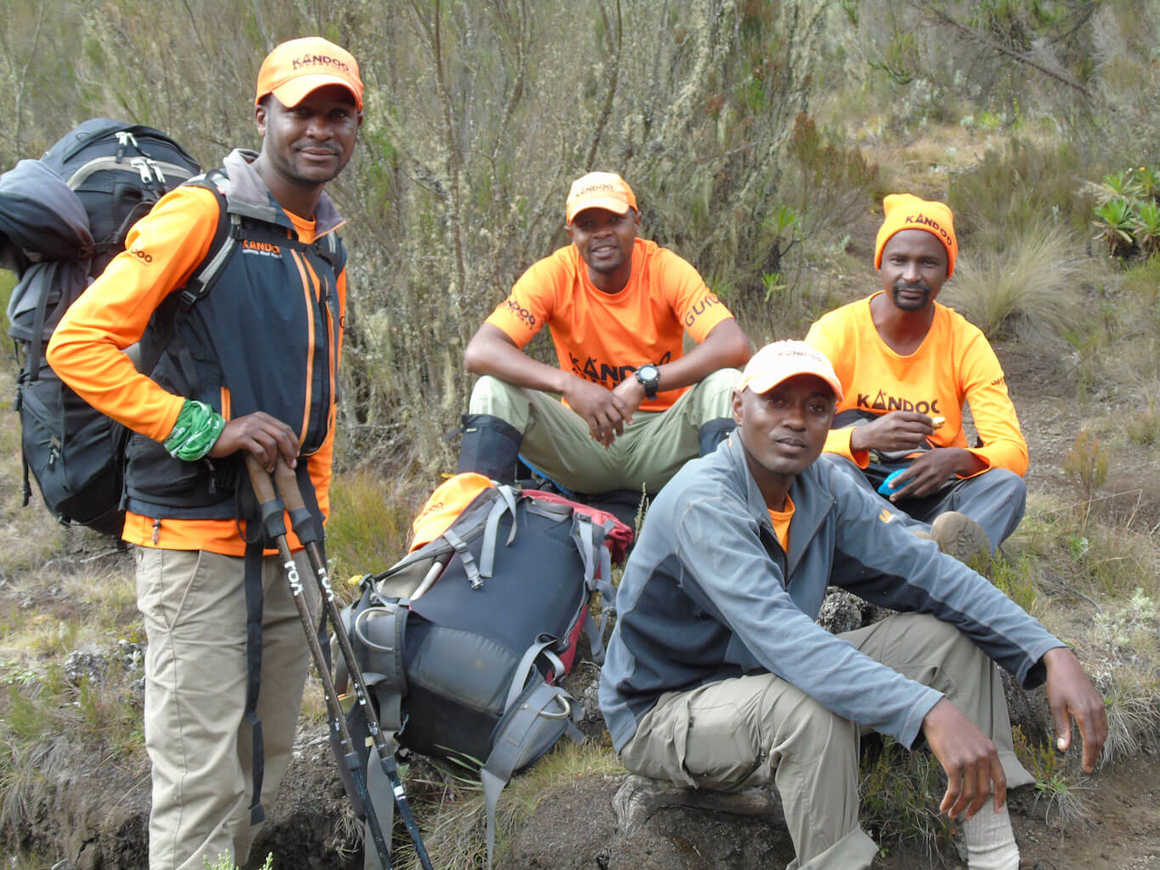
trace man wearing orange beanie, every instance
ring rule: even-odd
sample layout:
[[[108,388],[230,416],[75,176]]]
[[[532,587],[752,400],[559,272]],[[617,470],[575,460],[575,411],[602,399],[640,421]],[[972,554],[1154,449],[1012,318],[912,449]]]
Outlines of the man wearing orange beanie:
[[[951,210],[941,202],[926,201],[909,194],[894,194],[884,198],[884,219],[876,238],[875,263],[882,281],[882,290],[826,314],[812,325],[806,340],[830,358],[844,390],[825,449],[825,456],[858,483],[883,495],[883,505],[904,523],[922,529],[926,523],[941,546],[963,558],[994,551],[1016,528],[1025,510],[1027,450],[999,361],[982,333],[959,314],[935,301],[944,283],[953,275],[958,249]],[[970,445],[963,427],[963,404],[968,402],[978,438]]]

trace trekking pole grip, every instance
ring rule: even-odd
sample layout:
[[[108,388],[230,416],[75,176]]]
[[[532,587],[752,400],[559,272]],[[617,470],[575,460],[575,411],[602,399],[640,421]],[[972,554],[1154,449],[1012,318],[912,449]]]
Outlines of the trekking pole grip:
[[[310,511],[305,505],[295,472],[279,457],[274,474],[274,483],[290,517],[292,527],[299,540],[305,545],[316,543],[320,540],[316,522]]]
[[[270,476],[257,457],[247,451],[245,455],[245,462],[252,488],[259,503],[262,526],[268,536],[275,538],[286,533],[284,522],[282,518],[283,508],[276,493]]]

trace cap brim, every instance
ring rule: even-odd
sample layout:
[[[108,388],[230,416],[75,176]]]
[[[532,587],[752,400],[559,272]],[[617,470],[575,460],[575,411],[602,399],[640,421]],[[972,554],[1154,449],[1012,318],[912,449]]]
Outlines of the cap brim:
[[[749,389],[755,393],[761,394],[769,391],[790,378],[802,375],[813,375],[824,381],[832,390],[837,401],[841,401],[843,397],[843,391],[840,383],[836,379],[821,371],[807,369],[778,374],[764,373],[752,377],[743,383],[741,389]]]
[[[286,107],[292,107],[297,105],[311,93],[319,88],[331,85],[338,85],[349,91],[354,99],[356,109],[362,112],[363,105],[361,96],[346,79],[331,75],[319,74],[317,75],[299,76],[274,89],[270,92]]]
[[[589,209],[596,208],[602,209],[623,215],[627,213],[631,207],[624,200],[611,197],[601,197],[597,196],[585,199],[569,208],[566,214],[566,222],[571,223],[576,214]]]

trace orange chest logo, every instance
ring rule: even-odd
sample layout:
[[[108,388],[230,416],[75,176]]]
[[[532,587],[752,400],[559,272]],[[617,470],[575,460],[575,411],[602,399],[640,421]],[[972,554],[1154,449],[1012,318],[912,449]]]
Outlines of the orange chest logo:
[[[268,242],[251,240],[247,239],[242,241],[243,252],[247,253],[268,256],[281,256],[281,249],[278,245]]]

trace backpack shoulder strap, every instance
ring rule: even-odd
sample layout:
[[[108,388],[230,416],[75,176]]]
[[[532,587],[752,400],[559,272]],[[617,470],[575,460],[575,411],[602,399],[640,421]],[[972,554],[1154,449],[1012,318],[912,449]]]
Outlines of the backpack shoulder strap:
[[[219,218],[217,231],[205,258],[180,292],[179,296],[181,309],[186,312],[198,301],[207,295],[220,275],[241,238],[241,215],[231,213],[228,206],[230,189],[229,178],[221,168],[191,179],[187,184],[204,188],[214,194],[219,206]]]
[[[330,231],[315,240],[310,247],[333,271],[337,275],[345,265],[346,258],[345,251],[336,231]]]
[[[487,867],[492,868],[495,834],[495,812],[500,793],[516,771],[544,752],[564,732],[577,742],[583,742],[584,738],[572,719],[580,712],[570,695],[561,687],[537,680],[530,692],[522,696],[521,704],[514,705],[497,728],[492,751],[480,772],[485,799],[487,831]]]

